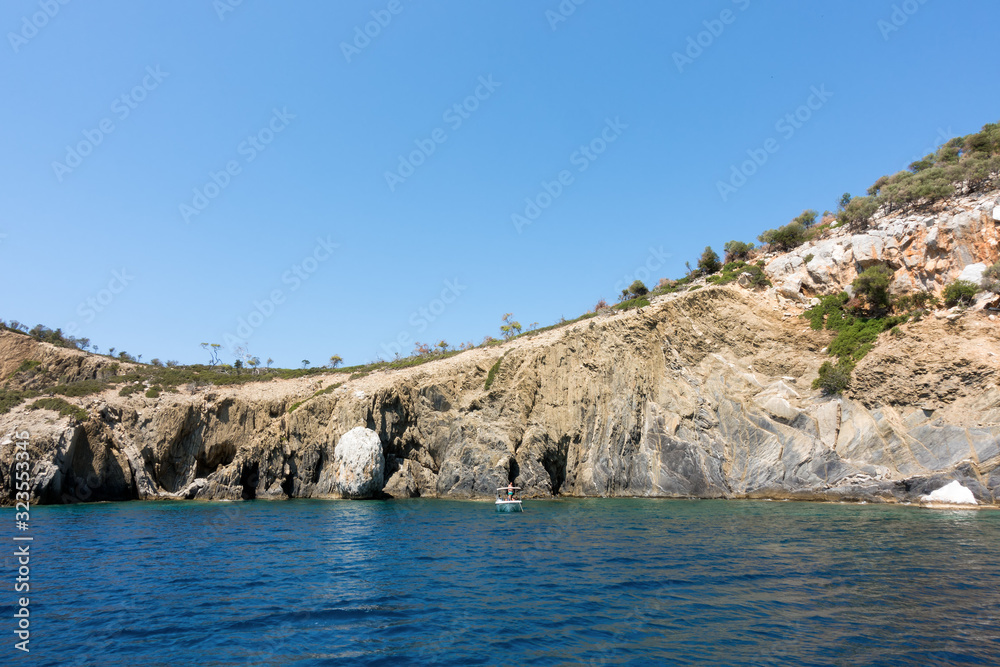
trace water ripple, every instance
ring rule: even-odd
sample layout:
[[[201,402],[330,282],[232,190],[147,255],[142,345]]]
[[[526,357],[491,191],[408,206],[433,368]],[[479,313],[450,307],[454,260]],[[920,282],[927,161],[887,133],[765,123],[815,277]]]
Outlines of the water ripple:
[[[912,508],[760,502],[613,500],[527,502],[525,514],[496,516],[489,504],[438,501],[237,503],[227,504],[133,503],[35,509],[32,582],[33,655],[39,664],[161,665],[520,664],[826,665],[997,664],[1000,657],[1000,515],[990,512],[927,512]],[[15,608],[4,600],[0,614],[9,617]]]

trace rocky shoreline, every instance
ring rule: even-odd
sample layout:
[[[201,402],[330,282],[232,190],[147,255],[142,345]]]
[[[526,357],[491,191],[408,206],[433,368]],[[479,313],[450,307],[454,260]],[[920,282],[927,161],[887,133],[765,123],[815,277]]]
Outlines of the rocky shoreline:
[[[350,380],[340,373],[241,385],[184,388],[152,398],[113,391],[68,400],[86,413],[86,419],[18,406],[0,416],[0,502],[15,500],[14,433],[29,432],[31,500],[36,503],[172,498],[207,500],[391,497],[491,498],[496,487],[516,478],[527,498],[578,497],[752,498],[911,503],[954,480],[969,489],[981,507],[1000,502],[1000,335],[989,298],[964,311],[943,311],[901,326],[891,341],[886,333],[855,369],[852,389],[841,397],[825,396],[810,386],[826,356],[831,332],[813,330],[799,316],[816,295],[838,291],[873,261],[891,266],[897,283],[935,290],[973,266],[998,260],[998,192],[976,199],[956,200],[932,214],[881,219],[865,234],[835,233],[768,261],[765,270],[777,287],[761,292],[735,285],[704,288],[656,297],[649,306],[629,311],[609,311],[569,325],[410,368],[378,371]],[[0,373],[9,378],[26,359],[36,361],[75,381],[109,373],[110,360],[0,331]]]

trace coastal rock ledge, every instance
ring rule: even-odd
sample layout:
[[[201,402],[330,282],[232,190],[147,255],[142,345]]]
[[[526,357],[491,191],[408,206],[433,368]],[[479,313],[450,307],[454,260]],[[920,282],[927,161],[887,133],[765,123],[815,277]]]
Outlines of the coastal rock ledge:
[[[866,234],[833,231],[795,262],[792,254],[774,258],[766,267],[774,283],[794,277],[797,290],[705,285],[653,298],[651,305],[627,311],[608,309],[586,319],[412,366],[357,372],[323,371],[301,377],[216,386],[193,383],[155,392],[108,382],[137,368],[110,358],[54,346],[0,330],[0,372],[9,390],[35,393],[0,416],[0,502],[12,504],[17,491],[16,434],[28,433],[28,488],[33,503],[182,498],[205,500],[406,497],[486,498],[513,479],[528,497],[587,496],[754,498],[920,503],[921,498],[957,481],[980,507],[997,505],[1000,491],[1000,317],[986,301],[969,309],[931,312],[882,334],[854,370],[849,391],[833,398],[811,388],[834,334],[811,329],[801,315],[811,297],[844,288],[871,261],[887,261],[896,268],[900,290],[916,284],[935,291],[973,265],[989,266],[1000,259],[1000,229],[993,213],[1000,192],[972,200],[954,200],[938,213],[881,219]],[[102,392],[34,405],[48,390],[30,385],[37,368],[64,384],[96,379]]]

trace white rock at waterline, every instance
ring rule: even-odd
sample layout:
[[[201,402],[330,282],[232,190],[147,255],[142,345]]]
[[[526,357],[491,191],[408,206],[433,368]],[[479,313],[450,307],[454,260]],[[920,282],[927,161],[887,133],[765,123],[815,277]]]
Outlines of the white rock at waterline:
[[[342,436],[335,447],[333,467],[336,472],[335,489],[338,495],[343,498],[372,498],[381,492],[384,480],[384,456],[379,436],[372,430],[360,426],[352,429]]]
[[[934,491],[928,495],[921,496],[921,502],[942,503],[960,505],[978,505],[978,504],[972,492],[957,481],[952,481],[947,485]]]

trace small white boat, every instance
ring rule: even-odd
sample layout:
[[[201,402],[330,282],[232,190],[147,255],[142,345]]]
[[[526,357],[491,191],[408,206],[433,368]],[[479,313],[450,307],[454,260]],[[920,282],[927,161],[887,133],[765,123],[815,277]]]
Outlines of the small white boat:
[[[497,496],[495,502],[496,512],[523,512],[520,496],[521,487],[507,486],[509,487],[501,487],[497,489]]]

